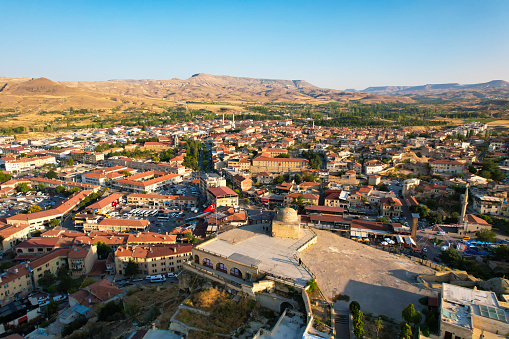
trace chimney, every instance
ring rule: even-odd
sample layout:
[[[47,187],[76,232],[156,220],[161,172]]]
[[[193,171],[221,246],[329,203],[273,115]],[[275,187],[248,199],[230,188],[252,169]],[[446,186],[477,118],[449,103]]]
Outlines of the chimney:
[[[420,217],[418,213],[413,213],[412,216],[411,237],[415,240],[413,241],[417,241],[416,236],[417,230],[417,226],[419,217]]]
[[[91,298],[88,298],[89,304],[92,304],[92,302]]]

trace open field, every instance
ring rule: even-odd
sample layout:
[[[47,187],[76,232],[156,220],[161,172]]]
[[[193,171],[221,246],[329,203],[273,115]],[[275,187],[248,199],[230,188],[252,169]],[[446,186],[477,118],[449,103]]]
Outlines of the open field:
[[[433,295],[431,291],[424,289],[416,282],[416,275],[421,274],[432,274],[433,270],[427,267],[416,264],[411,261],[339,236],[327,231],[317,230],[318,242],[301,253],[301,258],[317,277],[318,286],[329,300],[337,299],[338,294],[342,296],[333,304],[336,310],[348,308],[349,301],[355,300],[359,302],[363,312],[378,315],[384,314],[397,320],[401,320],[401,312],[408,304],[412,303],[419,309],[419,298]]]

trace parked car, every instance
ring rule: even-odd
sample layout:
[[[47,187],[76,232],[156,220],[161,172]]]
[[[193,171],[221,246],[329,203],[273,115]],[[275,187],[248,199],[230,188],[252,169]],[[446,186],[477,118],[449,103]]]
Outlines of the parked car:
[[[39,307],[42,307],[47,305],[51,302],[49,300],[45,300],[47,301],[39,302]]]
[[[52,300],[57,301],[61,301],[67,299],[67,295],[58,295],[52,298],[54,299]]]
[[[39,297],[38,300],[39,303],[47,301],[49,301],[50,297],[49,299],[49,296],[45,296],[43,297]]]

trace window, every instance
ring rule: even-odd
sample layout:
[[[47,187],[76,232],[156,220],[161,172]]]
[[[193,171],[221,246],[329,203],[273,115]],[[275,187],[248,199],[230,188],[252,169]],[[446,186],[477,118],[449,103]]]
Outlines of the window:
[[[231,268],[230,271],[230,275],[240,278],[242,278],[242,272],[237,268]]]
[[[227,273],[227,267],[222,263],[218,263],[216,266],[216,270],[226,273]]]
[[[210,259],[206,258],[204,258],[203,261],[203,266],[204,266],[208,267],[213,268],[213,265]],[[178,263],[180,263],[180,260],[177,260]]]

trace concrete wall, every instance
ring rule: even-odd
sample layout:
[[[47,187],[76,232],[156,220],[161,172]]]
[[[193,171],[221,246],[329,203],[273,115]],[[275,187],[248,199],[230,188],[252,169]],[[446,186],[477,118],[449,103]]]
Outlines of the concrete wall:
[[[282,297],[275,294],[263,293],[256,293],[256,300],[261,306],[272,310],[279,313],[281,309],[281,305],[286,302],[292,305],[294,309],[298,309],[299,306],[297,302],[294,300]]]
[[[472,317],[474,328],[476,328],[487,331],[487,332],[496,333],[500,334],[505,336],[509,334],[509,324],[494,320],[489,318],[483,317],[473,316],[475,317]]]

